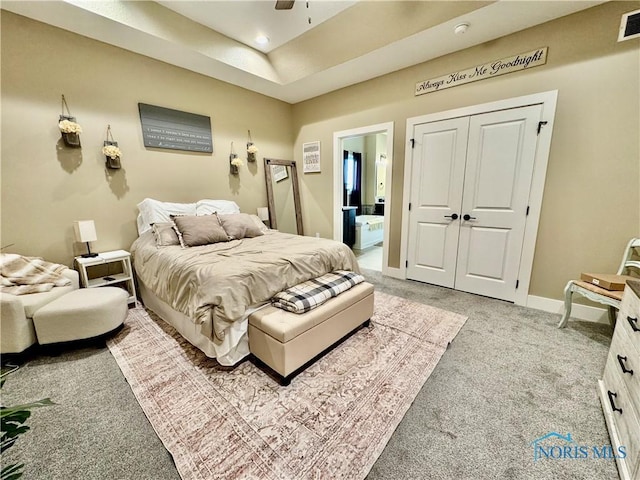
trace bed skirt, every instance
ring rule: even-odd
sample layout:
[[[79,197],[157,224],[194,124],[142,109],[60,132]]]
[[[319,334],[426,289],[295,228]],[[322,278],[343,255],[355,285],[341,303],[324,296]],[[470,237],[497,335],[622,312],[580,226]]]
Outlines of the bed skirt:
[[[237,344],[233,346],[229,345],[223,347],[214,343],[211,339],[202,334],[200,326],[196,324],[187,316],[173,309],[158,297],[138,278],[139,292],[145,307],[153,312],[164,321],[173,327],[186,339],[193,345],[202,351],[207,357],[216,358],[220,364],[230,366],[237,363],[249,354],[249,349],[247,332],[248,328],[248,315],[257,309],[250,309],[243,320],[232,324],[236,327],[228,331],[224,338],[229,342]],[[221,348],[229,351],[223,355],[217,355]]]

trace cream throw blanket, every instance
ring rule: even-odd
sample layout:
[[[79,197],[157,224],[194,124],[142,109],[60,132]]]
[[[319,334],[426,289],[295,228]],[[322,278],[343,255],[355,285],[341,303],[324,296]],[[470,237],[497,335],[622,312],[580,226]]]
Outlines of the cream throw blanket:
[[[66,286],[71,285],[71,280],[63,276],[62,273],[67,267],[63,265],[47,262],[41,258],[35,257],[27,257],[16,254],[6,254],[4,253],[0,255],[0,264],[1,282],[0,291],[16,295],[36,293],[49,291],[56,286]]]

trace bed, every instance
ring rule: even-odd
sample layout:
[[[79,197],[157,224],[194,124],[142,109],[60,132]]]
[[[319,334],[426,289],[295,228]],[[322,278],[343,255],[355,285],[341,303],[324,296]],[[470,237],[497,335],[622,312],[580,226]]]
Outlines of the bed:
[[[384,241],[384,217],[377,215],[360,215],[356,217],[356,235],[354,249],[361,250],[375,245]]]
[[[141,213],[138,220],[139,236],[132,245],[131,252],[143,302],[151,310],[176,329],[191,343],[223,365],[233,365],[249,354],[247,335],[248,316],[257,309],[267,305],[273,294],[302,282],[335,270],[349,270],[360,272],[354,253],[346,245],[332,240],[288,234],[266,229],[256,216],[251,216],[257,224],[262,226],[260,235],[188,247],[177,244],[159,244],[155,226],[178,220],[170,212],[190,218],[196,215],[212,215],[211,210],[223,221],[229,217],[242,215],[233,201],[221,208],[210,203],[207,207],[199,209],[200,201],[193,204],[169,204],[152,200],[157,211],[149,212],[147,199],[137,206]]]

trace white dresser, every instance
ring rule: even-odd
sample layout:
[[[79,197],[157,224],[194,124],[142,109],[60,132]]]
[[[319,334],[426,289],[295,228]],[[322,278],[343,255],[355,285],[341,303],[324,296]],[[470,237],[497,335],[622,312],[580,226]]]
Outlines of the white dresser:
[[[623,458],[616,458],[620,478],[624,480],[640,480],[640,281],[632,281],[626,284],[602,380],[598,382],[601,401],[614,452],[620,452],[621,447],[626,453]]]

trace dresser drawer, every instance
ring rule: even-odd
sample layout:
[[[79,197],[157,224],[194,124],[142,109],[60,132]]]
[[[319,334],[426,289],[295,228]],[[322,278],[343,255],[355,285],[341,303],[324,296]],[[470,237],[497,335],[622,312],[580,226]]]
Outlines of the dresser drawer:
[[[630,395],[618,370],[611,368],[611,358],[609,358],[601,385],[601,400],[605,414],[611,422],[610,431],[615,431],[617,435],[612,435],[612,442],[615,448],[619,446],[625,446],[626,456],[620,463],[626,471],[629,478],[636,479],[635,474],[640,474],[640,423],[631,400]]]
[[[636,412],[640,417],[640,354],[632,344],[626,330],[621,325],[617,325],[612,340],[605,368],[614,370],[619,376],[622,382],[629,393],[631,401]]]
[[[624,289],[623,299],[622,299],[620,308],[623,309],[629,308],[630,311],[636,312],[640,311],[640,300],[633,290],[629,285],[626,285]]]
[[[626,285],[616,323],[616,328],[621,327],[625,330],[631,342],[640,355],[640,300],[629,286]]]

